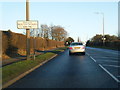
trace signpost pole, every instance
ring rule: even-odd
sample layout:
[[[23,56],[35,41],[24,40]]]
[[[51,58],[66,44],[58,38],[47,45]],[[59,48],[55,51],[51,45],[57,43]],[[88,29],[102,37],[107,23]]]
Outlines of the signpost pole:
[[[35,61],[35,29],[33,29],[34,31],[34,37],[33,41],[34,39],[33,43],[34,45],[33,44],[34,52],[34,57],[33,55]]]
[[[26,44],[26,52],[27,60],[31,59],[30,58],[30,29],[26,29],[26,41],[27,39]],[[29,0],[26,0],[26,21],[29,21]]]

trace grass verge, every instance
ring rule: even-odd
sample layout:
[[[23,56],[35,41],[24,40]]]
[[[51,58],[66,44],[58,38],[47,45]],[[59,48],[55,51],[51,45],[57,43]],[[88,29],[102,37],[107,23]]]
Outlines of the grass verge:
[[[17,62],[6,66],[2,67],[2,81],[3,85],[7,82],[13,79],[14,78],[15,78],[25,72],[33,68],[38,65],[44,61],[45,61],[49,59],[60,52],[64,51],[67,47],[60,47],[62,48],[58,48],[57,50],[50,51],[52,52],[47,52],[47,53],[36,56],[36,59],[34,60],[26,60]]]
[[[16,77],[30,69],[34,67],[44,61],[50,58],[56,54],[54,53],[49,52],[44,54],[43,54],[36,57],[36,60],[29,60],[21,61],[8,65],[4,67],[2,67],[2,83],[4,84],[10,80]]]

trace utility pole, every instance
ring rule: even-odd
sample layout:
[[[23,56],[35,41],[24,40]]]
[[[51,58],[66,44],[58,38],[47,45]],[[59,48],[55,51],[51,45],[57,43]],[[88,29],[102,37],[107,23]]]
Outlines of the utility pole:
[[[26,50],[27,60],[31,59],[30,58],[30,29],[26,29]],[[26,21],[29,21],[29,0],[26,0]]]
[[[102,37],[103,41],[103,47],[105,45],[105,41],[104,30],[104,13],[102,13],[103,17],[103,39]]]

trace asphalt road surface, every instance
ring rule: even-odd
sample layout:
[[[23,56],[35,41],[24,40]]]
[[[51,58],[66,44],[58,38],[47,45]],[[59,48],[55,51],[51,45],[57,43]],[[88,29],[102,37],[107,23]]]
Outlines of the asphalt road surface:
[[[47,63],[37,69],[23,78],[12,85],[7,88],[119,88],[120,82],[120,72],[117,70],[120,69],[120,62],[118,59],[118,51],[102,49],[91,48],[87,47],[86,51],[86,55],[75,55],[69,56],[68,50],[67,50],[56,57]]]

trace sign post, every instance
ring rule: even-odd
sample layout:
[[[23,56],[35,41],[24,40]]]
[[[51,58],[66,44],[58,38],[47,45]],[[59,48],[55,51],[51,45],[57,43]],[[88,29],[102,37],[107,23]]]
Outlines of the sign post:
[[[36,20],[31,20],[27,21],[23,20],[18,20],[17,23],[17,28],[20,29],[38,29],[38,21]]]
[[[26,29],[26,40],[27,38],[26,45],[26,50],[27,60],[31,59],[30,58],[30,29]],[[26,21],[29,21],[29,0],[26,0]]]
[[[33,29],[34,31],[34,42],[33,40],[34,44],[33,47],[34,45],[34,61],[35,59],[35,29],[38,29],[38,21],[34,20],[27,21],[23,20],[18,20],[17,23],[17,28],[20,29],[26,29],[26,35],[27,41],[26,46],[26,50],[27,54],[26,52],[27,58],[28,61],[30,58],[30,29]]]
[[[26,52],[27,60],[31,59],[30,58],[30,29],[38,29],[38,21],[33,20],[29,20],[29,0],[26,0],[26,21],[24,20],[18,20],[17,23],[17,28],[20,29],[26,29]]]
[[[34,39],[33,44],[34,52],[34,56],[33,57],[35,61],[35,53],[36,49],[35,45],[36,47],[35,36],[35,28],[34,30]]]

